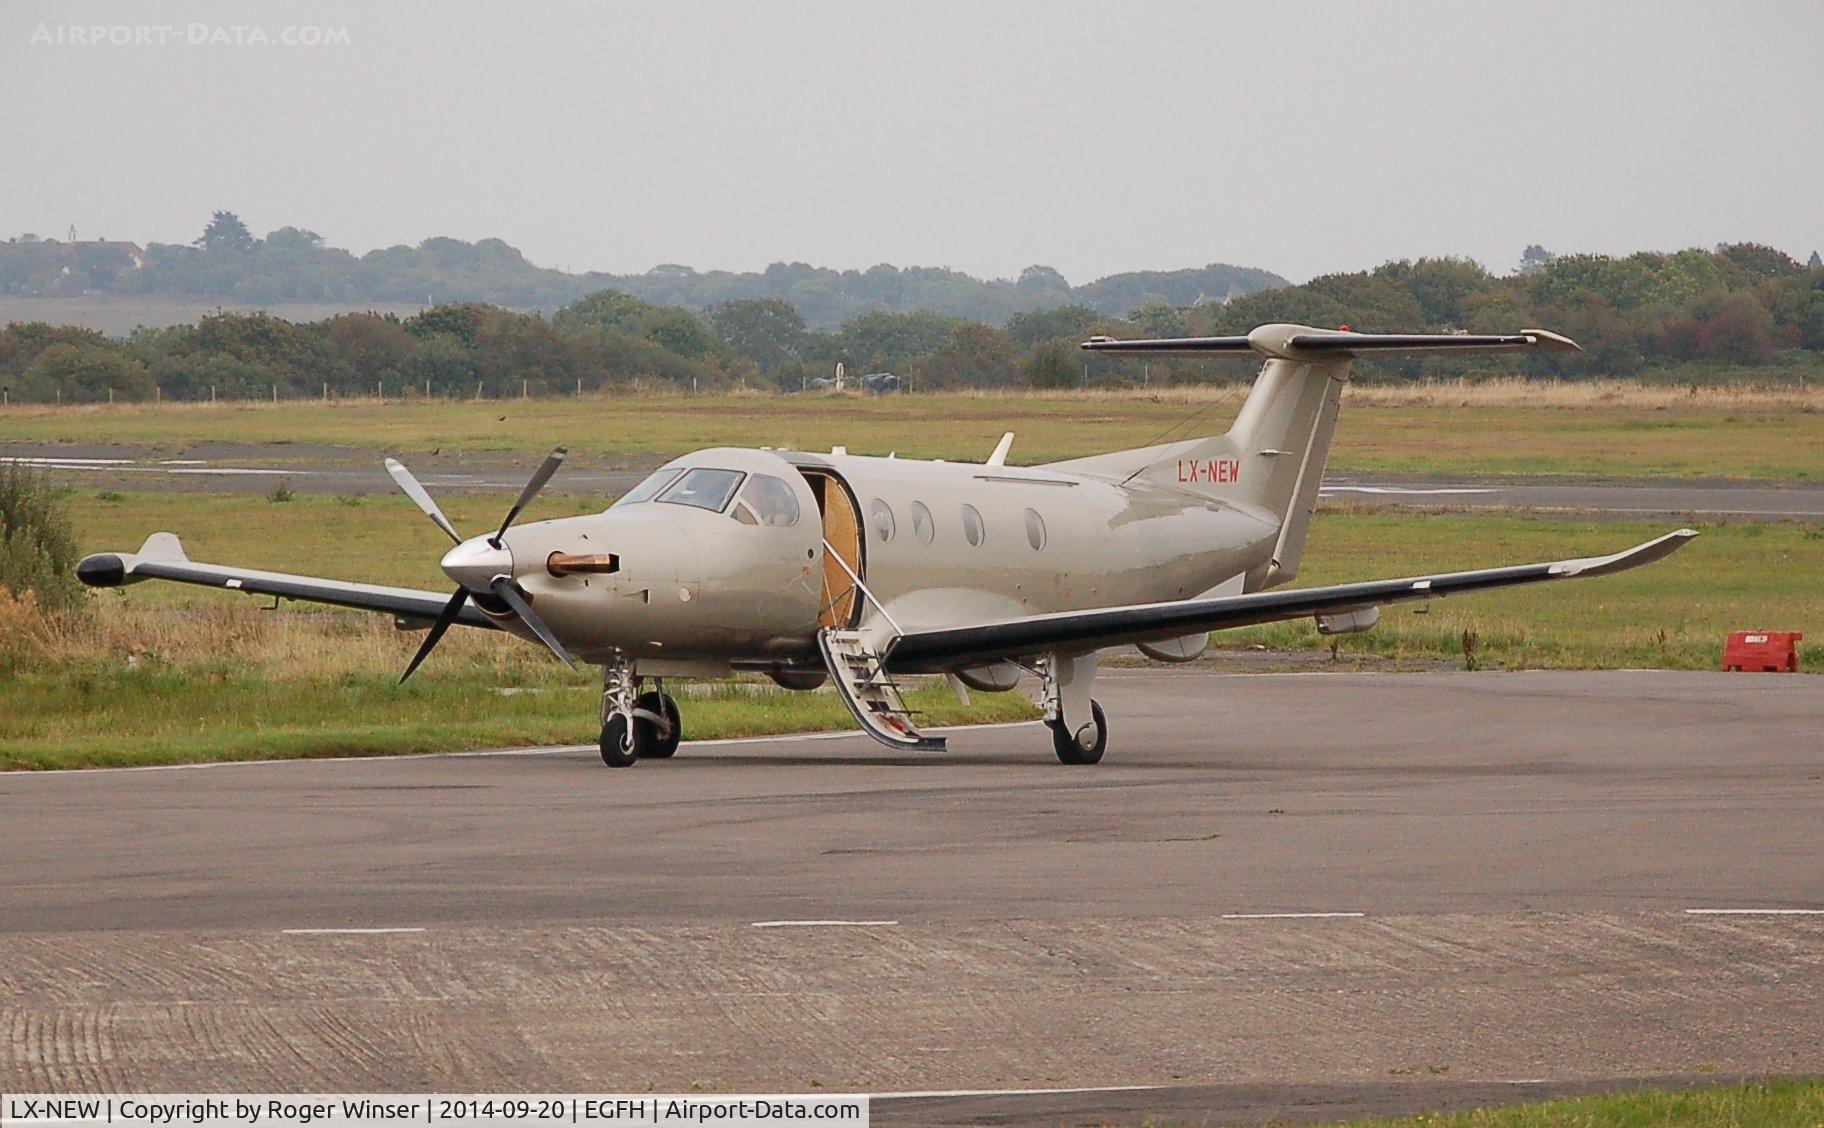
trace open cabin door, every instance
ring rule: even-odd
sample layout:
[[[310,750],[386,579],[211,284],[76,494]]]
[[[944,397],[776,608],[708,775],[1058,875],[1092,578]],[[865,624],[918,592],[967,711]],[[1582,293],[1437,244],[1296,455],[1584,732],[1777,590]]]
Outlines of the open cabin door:
[[[819,627],[845,629],[856,626],[862,609],[859,592],[850,573],[866,578],[860,509],[845,484],[834,474],[814,468],[799,467],[816,499],[821,516],[825,545]]]
[[[840,697],[866,733],[884,745],[903,751],[940,751],[946,746],[942,737],[924,735],[916,728],[914,712],[906,705],[900,685],[890,676],[874,643],[857,628],[864,610],[859,581],[866,582],[865,553],[861,515],[855,498],[839,476],[823,468],[799,466],[817,501],[821,515],[825,545],[818,646]]]

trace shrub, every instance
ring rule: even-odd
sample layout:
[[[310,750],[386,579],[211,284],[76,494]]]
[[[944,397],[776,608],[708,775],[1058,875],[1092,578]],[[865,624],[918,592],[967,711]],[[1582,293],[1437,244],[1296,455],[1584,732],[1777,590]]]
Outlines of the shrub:
[[[51,613],[65,612],[81,606],[83,591],[73,572],[77,556],[74,534],[61,498],[40,475],[14,464],[0,465],[0,586],[19,598],[29,595],[38,608]]]

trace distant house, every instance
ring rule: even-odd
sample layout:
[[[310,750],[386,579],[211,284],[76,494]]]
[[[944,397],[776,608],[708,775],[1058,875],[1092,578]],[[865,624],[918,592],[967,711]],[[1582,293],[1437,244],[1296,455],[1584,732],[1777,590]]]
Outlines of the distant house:
[[[134,269],[142,269],[149,264],[149,256],[137,243],[102,239],[83,241],[72,240],[65,244],[72,249],[120,250],[129,256]]]

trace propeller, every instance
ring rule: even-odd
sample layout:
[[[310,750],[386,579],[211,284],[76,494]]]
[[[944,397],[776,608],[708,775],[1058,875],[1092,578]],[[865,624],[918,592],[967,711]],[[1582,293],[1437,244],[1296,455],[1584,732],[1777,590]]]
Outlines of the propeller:
[[[409,663],[400,680],[402,685],[435,647],[448,629],[459,616],[469,597],[469,593],[466,587],[459,586],[428,632],[424,641]]]
[[[492,591],[515,611],[524,623],[552,653],[572,669],[576,669],[576,663],[516,589],[510,577],[499,576],[490,585]]]
[[[567,455],[567,447],[557,446],[545,459],[530,478],[494,535],[489,538],[489,543],[496,548],[500,547],[500,539],[518,516],[561,466]]]
[[[385,460],[385,466],[389,474],[413,502],[456,543],[460,544],[463,540],[429,494],[404,465],[390,457]]]
[[[502,600],[555,656],[575,670],[576,663],[515,587],[511,575],[496,573],[486,581],[486,590]],[[568,449],[559,445],[548,455],[532,475],[497,530],[484,542],[511,567],[511,557],[501,545],[505,533],[561,466]],[[464,541],[432,497],[405,466],[392,458],[384,460],[388,473],[418,508],[458,545],[479,548],[479,544]],[[451,625],[456,622],[474,592],[468,583],[461,583],[438,616],[399,681],[407,680],[438,644]],[[465,566],[493,563],[484,552],[452,552],[446,556],[446,571],[459,566],[451,563],[450,557],[463,556]]]

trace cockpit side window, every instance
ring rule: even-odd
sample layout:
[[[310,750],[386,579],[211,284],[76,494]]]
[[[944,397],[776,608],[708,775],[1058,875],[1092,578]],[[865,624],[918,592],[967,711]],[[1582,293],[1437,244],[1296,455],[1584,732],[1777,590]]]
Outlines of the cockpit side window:
[[[752,474],[742,489],[732,512],[733,518],[745,524],[779,527],[787,527],[796,523],[800,515],[800,507],[796,496],[790,485],[778,478],[764,474]]]
[[[686,471],[682,477],[659,493],[656,500],[662,503],[681,504],[718,512],[723,510],[745,476],[743,472],[720,469],[699,468]]]
[[[682,470],[676,467],[672,467],[655,471],[633,488],[616,500],[610,508],[649,501],[681,474]]]

